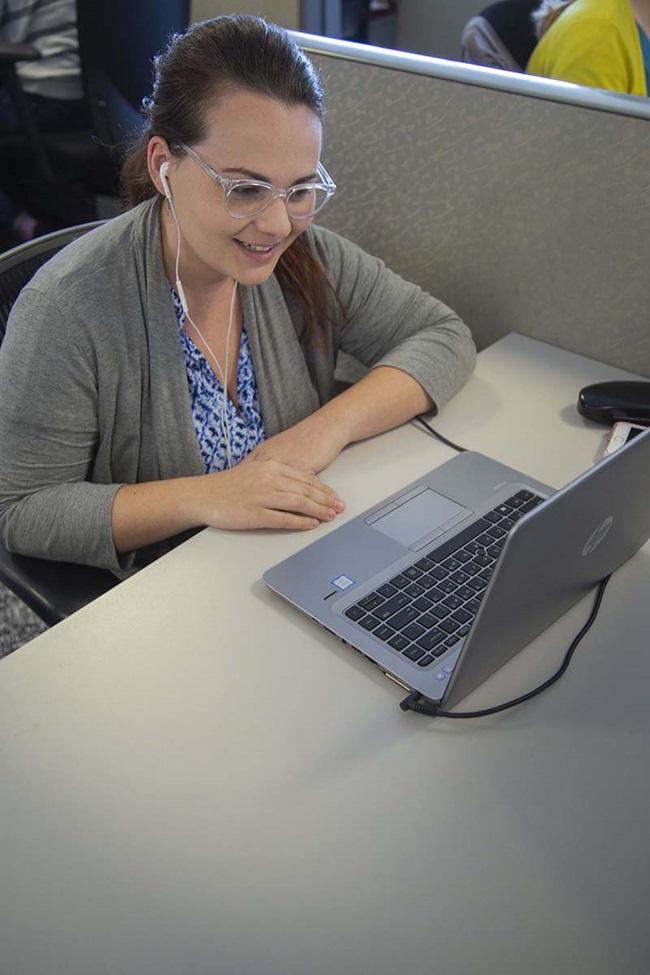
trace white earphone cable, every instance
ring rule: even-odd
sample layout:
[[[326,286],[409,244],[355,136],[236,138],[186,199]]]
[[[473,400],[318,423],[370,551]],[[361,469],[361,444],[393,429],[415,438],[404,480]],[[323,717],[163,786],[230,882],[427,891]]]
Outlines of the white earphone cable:
[[[226,337],[225,362],[224,370],[201,331],[189,314],[188,304],[180,277],[181,229],[170,191],[166,195],[176,227],[177,235],[177,247],[175,265],[175,285],[185,316],[203,342],[205,347],[217,368],[217,374],[221,380],[224,392],[220,419],[225,441],[227,468],[233,468],[230,438],[230,427],[228,417],[228,370],[230,339],[232,329],[234,308],[238,282],[235,279],[230,305],[228,327]]]

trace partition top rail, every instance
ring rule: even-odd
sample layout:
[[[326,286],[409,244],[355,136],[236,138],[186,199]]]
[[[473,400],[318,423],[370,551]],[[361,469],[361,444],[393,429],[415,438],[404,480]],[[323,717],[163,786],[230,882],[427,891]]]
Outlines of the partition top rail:
[[[576,84],[427,56],[299,32],[291,31],[292,35],[298,44],[309,53],[322,54],[375,65],[391,69],[426,75],[437,78],[567,104],[610,113],[621,114],[650,120],[650,100],[637,96],[581,86]]]

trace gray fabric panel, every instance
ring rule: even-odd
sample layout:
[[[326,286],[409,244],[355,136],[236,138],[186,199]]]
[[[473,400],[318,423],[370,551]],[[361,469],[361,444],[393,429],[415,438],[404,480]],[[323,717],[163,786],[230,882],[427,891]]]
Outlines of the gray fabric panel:
[[[469,323],[480,349],[512,330],[650,376],[650,291],[646,240],[650,223],[650,126],[647,120],[584,108],[317,53],[312,57],[324,75],[328,100],[323,160],[339,186],[339,191],[319,221],[348,237],[454,308]]]

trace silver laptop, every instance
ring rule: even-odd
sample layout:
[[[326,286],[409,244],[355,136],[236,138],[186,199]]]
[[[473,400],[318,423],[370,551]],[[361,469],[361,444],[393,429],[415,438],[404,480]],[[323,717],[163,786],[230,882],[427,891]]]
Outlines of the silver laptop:
[[[478,453],[464,452],[265,572],[264,583],[342,640],[377,664],[385,674],[404,686],[450,708],[480,684],[605,577],[637,552],[650,536],[650,509],[647,486],[650,481],[650,429],[558,491]]]

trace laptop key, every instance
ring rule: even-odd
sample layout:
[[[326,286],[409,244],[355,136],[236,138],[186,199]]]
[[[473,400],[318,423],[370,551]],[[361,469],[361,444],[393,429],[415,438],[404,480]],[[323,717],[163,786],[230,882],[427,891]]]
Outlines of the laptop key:
[[[527,513],[528,511],[532,510],[540,504],[543,499],[536,497],[527,502],[522,505],[519,511],[523,513]]]
[[[466,550],[471,553],[472,556],[480,553],[484,550],[484,546],[480,545],[477,541],[473,541],[466,546]]]
[[[480,592],[486,587],[487,583],[478,576],[473,577],[467,585],[476,591],[476,592]]]
[[[426,595],[415,599],[412,605],[420,612],[425,612],[433,605],[431,600]]]
[[[378,639],[386,642],[392,637],[396,635],[394,629],[389,626],[385,624],[380,624],[373,632],[372,630],[374,636]]]
[[[384,602],[374,610],[374,614],[378,620],[385,621],[395,613],[406,606],[410,603],[409,597],[404,592],[399,592]]]
[[[417,584],[428,590],[436,587],[439,580],[431,574],[427,573],[420,577]]]
[[[482,566],[474,561],[468,562],[465,566],[465,571],[470,575],[476,574],[481,571]],[[482,554],[485,550],[481,550]]]
[[[437,647],[446,637],[448,635],[442,629],[435,628],[425,634],[417,640],[418,645],[424,649],[430,651]]]
[[[492,523],[498,523],[501,519],[500,514],[494,511],[491,511],[482,516],[484,519]]]
[[[422,570],[417,567],[416,565],[412,565],[402,571],[402,574],[411,580],[415,580],[419,578],[422,574]]]
[[[460,585],[466,582],[471,577],[468,573],[461,569],[460,569],[451,574],[450,580]]]
[[[409,645],[409,641],[399,633],[394,636],[387,641],[390,646],[399,651],[401,651]]]
[[[426,631],[425,627],[421,625],[417,622],[413,622],[402,629],[402,635],[414,642],[419,636],[423,635]]]
[[[424,594],[426,590],[420,585],[416,582],[413,582],[403,590],[405,593],[414,598],[416,598]]]
[[[390,583],[386,583],[376,590],[378,593],[386,598],[388,598],[398,592],[398,589]]]
[[[440,581],[437,588],[441,590],[445,593],[451,593],[455,591],[457,587],[455,583],[449,579]]]
[[[428,569],[427,575],[438,581],[446,578],[449,574],[449,570],[446,569],[439,565],[434,565],[429,571]]]
[[[435,661],[435,657],[429,654],[426,655],[418,660],[418,666],[423,667],[427,666]]]
[[[450,634],[458,630],[461,624],[452,617],[449,617],[439,622],[439,628],[445,631],[445,633]]]
[[[455,594],[460,600],[465,601],[470,599],[475,596],[475,590],[468,585],[464,585],[457,590]]]
[[[366,630],[371,631],[378,626],[378,621],[375,617],[368,615],[358,621],[358,624]]]
[[[436,617],[438,619],[446,618],[445,617],[451,613],[451,609],[443,603],[439,603],[430,609],[427,615]]]
[[[390,583],[399,589],[402,589],[409,585],[411,581],[409,578],[402,574],[399,574],[389,580]]]
[[[464,608],[460,608],[453,613],[453,618],[461,624],[468,622],[472,619],[472,614],[465,609]]]
[[[461,564],[454,556],[449,556],[442,564],[443,568],[445,568],[452,572],[460,568]]]
[[[415,563],[416,566],[421,569],[425,572],[432,568],[435,563],[428,558],[424,557]]]
[[[444,604],[452,610],[459,609],[463,604],[463,600],[452,594],[445,597]]]
[[[416,645],[412,645],[407,649],[403,651],[403,655],[414,661],[418,660],[425,655],[425,651]]]
[[[427,630],[436,627],[438,624],[440,617],[433,613],[428,612],[419,617],[418,622],[423,628]]]
[[[459,550],[455,553],[455,558],[463,564],[472,559],[472,555],[470,552],[463,548]]]
[[[390,625],[399,631],[410,623],[419,615],[416,609],[411,606],[407,606],[390,618]]]
[[[365,615],[365,611],[359,606],[355,604],[351,606],[345,611],[344,615],[354,621],[358,621],[360,619]]]
[[[376,593],[373,592],[366,595],[366,596],[359,600],[357,605],[369,612],[384,601],[382,597]]]
[[[479,566],[479,568],[483,568],[492,565],[492,560],[487,555],[483,554],[478,554],[474,556],[473,563]]]

